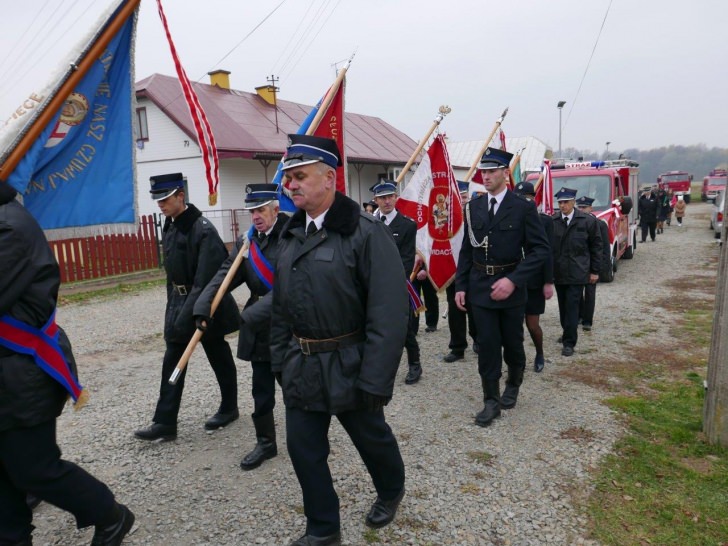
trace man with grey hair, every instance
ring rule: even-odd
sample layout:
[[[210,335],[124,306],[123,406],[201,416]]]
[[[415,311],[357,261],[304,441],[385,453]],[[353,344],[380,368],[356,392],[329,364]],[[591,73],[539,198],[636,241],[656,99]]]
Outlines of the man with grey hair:
[[[277,455],[276,432],[273,411],[275,404],[275,380],[270,361],[270,306],[259,304],[259,300],[271,290],[274,269],[278,253],[278,240],[282,229],[289,217],[279,211],[277,184],[251,184],[246,187],[245,209],[250,211],[252,223],[250,230],[238,239],[230,255],[202,292],[193,310],[198,328],[205,330],[210,322],[212,301],[240,251],[246,258],[236,271],[228,288],[228,293],[245,283],[251,294],[245,305],[245,312],[255,314],[255,321],[242,322],[239,332],[237,357],[252,362],[252,393],[254,401],[254,411],[251,415],[255,429],[257,442],[253,450],[242,459],[240,466],[243,470],[251,470],[260,466],[264,461]]]
[[[332,415],[336,416],[360,454],[378,495],[364,522],[372,529],[390,524],[404,495],[405,471],[397,441],[386,421],[383,409],[391,399],[408,326],[409,310],[405,271],[391,233],[383,222],[360,210],[359,204],[336,191],[336,168],[342,161],[335,140],[311,136],[290,134],[291,143],[284,158],[284,184],[298,209],[281,232],[272,301],[271,362],[273,371],[281,374],[286,414],[287,448],[302,490],[307,532],[290,546],[336,546],[341,544],[339,502],[328,464],[329,448],[328,433]]]

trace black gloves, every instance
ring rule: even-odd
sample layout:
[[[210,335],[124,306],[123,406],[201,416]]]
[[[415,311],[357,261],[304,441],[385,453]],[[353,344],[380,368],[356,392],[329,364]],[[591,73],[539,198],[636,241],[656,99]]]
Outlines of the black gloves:
[[[370,412],[378,412],[382,410],[390,401],[391,397],[376,395],[362,390],[361,394],[365,409]]]
[[[195,318],[195,322],[196,328],[204,332],[205,332],[210,325],[212,320],[212,318],[208,316],[202,315],[197,315],[193,318]]]

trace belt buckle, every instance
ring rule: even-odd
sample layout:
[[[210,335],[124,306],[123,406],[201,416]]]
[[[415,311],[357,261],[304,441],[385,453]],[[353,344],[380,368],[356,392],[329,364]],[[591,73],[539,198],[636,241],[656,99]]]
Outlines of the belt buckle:
[[[183,285],[175,285],[175,287],[177,290],[179,295],[184,296],[188,295],[186,287]]]
[[[486,274],[489,275],[495,275],[495,267],[492,265],[486,265]]]
[[[304,355],[309,356],[311,355],[309,341],[310,340],[299,338],[299,343],[301,350]]]

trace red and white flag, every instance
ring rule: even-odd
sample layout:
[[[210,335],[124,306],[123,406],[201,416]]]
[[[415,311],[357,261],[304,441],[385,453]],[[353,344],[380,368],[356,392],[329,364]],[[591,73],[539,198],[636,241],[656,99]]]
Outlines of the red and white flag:
[[[337,191],[346,194],[346,181],[348,180],[347,165],[344,137],[344,122],[345,118],[344,111],[344,101],[346,80],[344,78],[336,90],[333,98],[327,109],[324,113],[318,125],[312,133],[306,133],[320,137],[329,138],[335,140],[339,149],[341,154],[342,166],[337,168],[337,180],[336,178]]]
[[[551,169],[551,161],[545,158],[543,161],[542,173],[540,186],[535,188],[536,194],[536,203],[540,210],[545,213],[551,215],[554,211],[553,200],[554,196],[553,187],[553,181]]]
[[[454,280],[463,234],[463,211],[456,179],[452,169],[443,135],[437,135],[410,182],[403,191],[397,202],[397,210],[417,223],[416,249],[419,255],[424,259],[429,277],[433,285],[438,291],[448,286]]]
[[[500,149],[503,151],[507,151],[506,144],[506,137],[503,130],[501,128],[500,130],[500,145],[501,143]]]
[[[188,77],[180,61],[168,27],[167,20],[162,7],[161,0],[157,0],[159,16],[162,21],[168,41],[175,66],[183,92],[195,129],[205,168],[206,176],[208,183],[208,201],[210,206],[214,206],[217,202],[217,194],[219,182],[219,160],[215,141],[211,126]]]

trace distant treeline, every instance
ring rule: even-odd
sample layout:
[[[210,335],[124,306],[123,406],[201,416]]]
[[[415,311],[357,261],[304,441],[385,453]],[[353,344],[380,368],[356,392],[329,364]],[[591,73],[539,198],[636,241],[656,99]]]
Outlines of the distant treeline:
[[[619,152],[609,152],[609,159],[617,159],[621,153],[623,157],[635,160],[640,164],[640,181],[644,183],[655,182],[659,174],[673,170],[683,170],[693,175],[695,180],[700,180],[714,168],[728,168],[728,148],[708,147],[703,144],[689,146],[670,146],[647,150],[629,149]],[[605,159],[607,154],[586,150],[582,151],[571,148],[567,148],[564,155],[575,159],[582,156],[586,160],[597,158]]]

